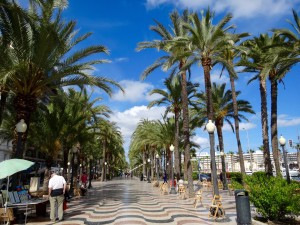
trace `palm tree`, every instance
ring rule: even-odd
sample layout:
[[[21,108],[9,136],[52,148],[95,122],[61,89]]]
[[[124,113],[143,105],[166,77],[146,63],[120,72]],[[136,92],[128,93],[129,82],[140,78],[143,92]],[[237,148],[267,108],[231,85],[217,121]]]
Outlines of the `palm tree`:
[[[271,41],[270,45],[276,46],[278,47],[271,47],[267,49],[266,62],[264,67],[263,74],[267,74],[271,85],[271,138],[273,157],[275,165],[276,172],[276,176],[282,177],[280,166],[279,158],[278,139],[277,112],[278,84],[285,76],[291,69],[292,65],[291,61],[293,61],[298,57],[292,54],[285,37],[281,37],[275,34],[271,37]]]
[[[190,137],[189,122],[188,101],[187,88],[186,75],[186,71],[189,69],[185,66],[188,58],[192,53],[186,44],[186,43],[179,42],[177,41],[179,37],[188,37],[188,32],[184,29],[183,24],[188,22],[188,17],[189,13],[186,9],[180,17],[177,11],[171,12],[170,18],[172,22],[173,28],[170,33],[161,23],[156,21],[157,26],[152,26],[151,29],[157,33],[162,37],[162,41],[143,42],[139,43],[138,50],[149,48],[156,48],[160,50],[162,49],[167,52],[168,55],[160,58],[152,65],[147,68],[142,75],[142,79],[149,75],[154,69],[161,67],[165,70],[171,69],[173,75],[176,71],[180,74],[182,79],[181,83],[182,87],[182,107],[183,129],[184,141],[185,163],[185,171],[188,177],[188,188],[190,197],[194,196],[192,173],[192,168],[190,160]],[[176,155],[178,155],[179,150],[178,147],[178,143],[174,142],[175,148]]]
[[[217,59],[218,55],[220,55],[228,43],[228,38],[226,32],[234,26],[225,27],[232,17],[231,14],[226,15],[218,24],[214,25],[212,24],[213,14],[210,10],[206,10],[205,14],[202,12],[202,20],[199,19],[198,14],[194,13],[190,16],[190,23],[184,24],[191,34],[190,41],[188,38],[186,41],[191,43],[194,54],[194,59],[187,63],[188,68],[191,64],[198,63],[200,60],[204,70],[205,87],[207,99],[207,118],[212,121],[213,117],[213,113],[212,96],[211,88],[210,71]],[[215,144],[214,135],[210,134],[209,137],[211,146],[210,151],[212,166],[212,177],[214,185],[214,194],[218,195],[219,193],[217,182],[217,177],[215,159],[215,152],[214,148]],[[185,40],[183,37],[181,41]]]
[[[225,120],[230,126],[234,132],[234,127],[230,120],[235,117],[232,96],[232,91],[230,90],[225,91],[226,85],[224,82],[222,85],[218,85],[215,83],[213,83],[212,93],[213,111],[213,117],[217,129],[217,133],[219,142],[220,151],[225,153],[224,151],[223,134],[222,129]],[[240,112],[255,114],[249,102],[244,100],[237,100],[238,118],[239,120],[243,119],[247,121],[247,118]],[[206,94],[202,92],[199,96],[199,114],[203,116],[201,120],[207,120],[206,113],[207,108],[206,106],[207,102],[206,98],[207,98]],[[222,168],[223,176],[224,188],[227,188],[225,169],[226,168]],[[235,95],[238,97],[240,93],[238,90]]]
[[[14,12],[20,10],[20,7],[15,3],[3,5],[0,12],[0,31],[4,38],[10,41],[12,47],[8,49],[6,56],[5,66],[0,75],[0,81],[15,97],[14,103],[17,114],[17,121],[23,118],[29,127],[31,113],[36,110],[37,101],[42,99],[54,93],[56,89],[66,86],[73,85],[89,85],[96,86],[100,88],[110,95],[112,92],[111,85],[121,88],[119,84],[112,80],[104,77],[90,75],[88,72],[93,70],[93,65],[104,63],[107,60],[86,60],[86,58],[92,55],[102,53],[108,53],[108,51],[103,45],[90,46],[84,49],[74,51],[75,47],[80,43],[88,38],[91,34],[78,35],[75,29],[76,21],[64,22],[61,18],[62,9],[56,9],[55,1],[44,1],[33,10],[27,11],[28,17],[24,18],[19,16],[18,19],[14,17]],[[17,157],[22,157],[22,152]]]
[[[245,171],[245,169],[242,146],[240,139],[239,123],[238,114],[238,110],[236,97],[235,80],[236,78],[237,80],[237,75],[234,69],[234,59],[238,57],[241,53],[246,51],[247,50],[242,47],[244,46],[236,46],[233,44],[239,42],[242,38],[248,36],[248,33],[243,33],[241,34],[230,34],[230,39],[227,46],[223,51],[223,54],[219,55],[219,57],[217,60],[222,66],[222,73],[225,68],[228,71],[229,75],[230,82],[232,94],[232,98],[234,113],[234,123],[236,139],[238,148],[239,160],[241,170],[242,174],[246,175]]]
[[[265,170],[267,174],[272,175],[272,168],[270,154],[269,144],[268,123],[267,104],[267,100],[266,96],[267,94],[265,77],[261,77],[261,71],[263,68],[263,54],[265,50],[269,38],[267,34],[262,34],[258,37],[255,37],[251,40],[244,42],[243,45],[249,48],[249,52],[245,54],[237,65],[241,65],[245,66],[244,72],[255,72],[258,74],[248,82],[250,82],[256,79],[260,80],[259,81],[259,85],[261,101],[261,115],[262,135],[264,150],[263,149]]]
[[[290,69],[291,64],[287,59],[292,57],[287,50],[285,40],[286,39],[274,34],[270,38],[268,34],[261,34],[260,36],[245,42],[244,45],[248,47],[249,51],[245,57],[238,63],[247,67],[243,71],[250,72],[255,72],[256,74],[249,82],[257,79],[259,80],[261,101],[261,111],[262,133],[264,150],[263,150],[265,162],[264,161],[266,173],[272,176],[272,168],[269,145],[268,123],[267,102],[267,97],[266,80],[268,76],[271,83],[271,121],[272,147],[277,176],[280,176],[280,169],[278,153],[277,115],[277,90],[278,80],[282,79]]]
[[[124,142],[123,141],[121,134],[118,128],[115,123],[107,121],[108,120],[101,120],[94,126],[95,130],[94,132],[98,137],[99,142],[102,143],[102,174],[101,181],[105,181],[104,177],[106,173],[106,167],[105,162],[110,163],[112,152],[111,151],[115,148],[116,144],[114,144],[112,149],[112,144],[113,140],[119,145]]]
[[[164,104],[167,106],[165,113],[165,118],[168,112],[174,112],[175,128],[175,143],[180,143],[179,134],[180,136],[179,127],[179,121],[182,108],[182,100],[181,96],[182,92],[181,77],[177,76],[167,78],[164,83],[167,88],[168,92],[161,89],[155,89],[150,92],[150,95],[154,94],[158,94],[162,96],[162,98],[153,101],[148,104],[149,109],[150,108],[155,105],[159,105]],[[175,175],[178,179],[181,177],[180,170],[180,164],[181,166],[180,157],[180,151],[174,153],[174,165],[175,163],[174,171]],[[196,87],[198,87],[198,84],[193,84],[189,81],[187,84],[187,90],[188,100],[194,97],[194,95],[196,92]]]

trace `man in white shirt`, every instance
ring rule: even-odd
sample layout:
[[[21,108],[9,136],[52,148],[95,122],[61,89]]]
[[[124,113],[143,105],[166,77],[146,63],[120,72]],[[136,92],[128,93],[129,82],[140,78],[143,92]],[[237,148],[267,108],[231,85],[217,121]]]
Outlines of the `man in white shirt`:
[[[64,196],[66,188],[66,183],[65,178],[57,174],[55,170],[51,170],[51,177],[49,181],[48,190],[51,211],[50,212],[50,218],[52,222],[55,222],[56,218],[56,208],[58,208],[58,217],[59,221],[63,221],[63,206]]]

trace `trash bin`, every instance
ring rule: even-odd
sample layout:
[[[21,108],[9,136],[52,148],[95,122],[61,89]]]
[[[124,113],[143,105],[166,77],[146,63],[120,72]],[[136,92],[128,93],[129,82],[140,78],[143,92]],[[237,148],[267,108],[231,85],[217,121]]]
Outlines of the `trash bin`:
[[[237,215],[237,225],[251,225],[251,218],[250,203],[249,199],[248,192],[242,189],[243,190],[235,190],[236,211]]]

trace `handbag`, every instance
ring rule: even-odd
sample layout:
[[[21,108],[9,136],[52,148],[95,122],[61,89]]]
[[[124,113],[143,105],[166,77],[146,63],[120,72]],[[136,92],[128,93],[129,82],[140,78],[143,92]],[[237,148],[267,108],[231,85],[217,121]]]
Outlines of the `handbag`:
[[[59,188],[61,189],[55,189],[51,191],[51,197],[55,197],[58,196],[63,195],[63,188]]]
[[[65,199],[63,202],[63,211],[66,211],[64,210],[68,209],[67,202]]]

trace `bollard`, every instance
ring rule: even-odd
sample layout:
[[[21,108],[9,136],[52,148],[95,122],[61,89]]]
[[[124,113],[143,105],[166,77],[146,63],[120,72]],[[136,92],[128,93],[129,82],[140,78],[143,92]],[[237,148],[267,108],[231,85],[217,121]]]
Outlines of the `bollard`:
[[[251,218],[250,203],[249,199],[248,192],[244,190],[235,190],[236,211],[237,215],[237,225],[251,225]]]

